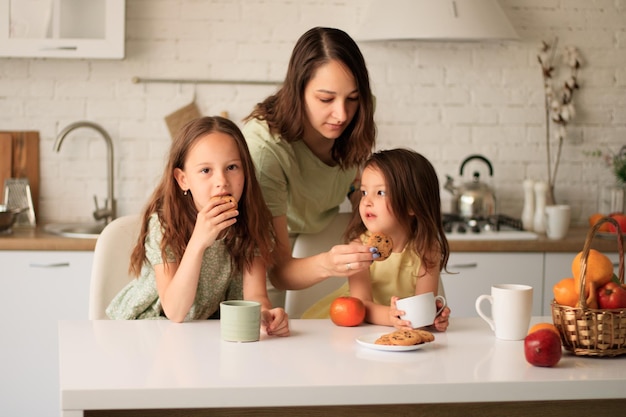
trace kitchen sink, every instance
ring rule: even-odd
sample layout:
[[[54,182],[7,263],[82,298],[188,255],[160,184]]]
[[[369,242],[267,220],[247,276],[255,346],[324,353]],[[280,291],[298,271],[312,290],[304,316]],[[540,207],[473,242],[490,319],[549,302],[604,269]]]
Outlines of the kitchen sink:
[[[44,231],[51,234],[67,237],[76,238],[94,239],[97,238],[104,228],[106,224],[102,223],[57,223],[53,224],[48,224],[44,226]]]

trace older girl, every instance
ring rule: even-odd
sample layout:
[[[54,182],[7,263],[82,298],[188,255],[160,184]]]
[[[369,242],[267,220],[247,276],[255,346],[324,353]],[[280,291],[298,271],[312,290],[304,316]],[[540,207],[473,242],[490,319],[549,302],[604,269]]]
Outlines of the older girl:
[[[166,318],[176,322],[219,317],[219,302],[231,299],[255,300],[262,304],[262,321],[267,333],[282,336],[289,335],[287,315],[282,308],[272,308],[267,295],[265,283],[266,270],[272,263],[273,236],[270,214],[263,200],[249,152],[242,134],[234,123],[222,117],[203,117],[190,122],[182,128],[173,142],[165,171],[144,212],[140,236],[132,254],[131,269],[138,277],[124,288],[113,300],[107,310],[109,317],[115,319],[143,319]]]

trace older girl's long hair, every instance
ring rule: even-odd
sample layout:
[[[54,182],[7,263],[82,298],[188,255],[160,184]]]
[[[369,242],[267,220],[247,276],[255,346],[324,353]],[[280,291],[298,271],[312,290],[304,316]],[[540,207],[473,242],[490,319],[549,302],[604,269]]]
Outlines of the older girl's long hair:
[[[216,116],[198,118],[186,124],[176,136],[171,146],[165,171],[143,212],[141,231],[136,245],[131,256],[130,270],[133,275],[138,276],[144,263],[147,262],[144,243],[148,233],[148,220],[153,213],[157,213],[163,230],[163,239],[161,243],[161,253],[164,261],[168,259],[167,254],[172,254],[176,262],[180,262],[194,228],[198,212],[190,195],[184,195],[173,175],[176,168],[183,169],[188,152],[198,139],[208,134],[220,132],[231,136],[237,145],[244,170],[245,180],[242,196],[238,204],[239,215],[235,224],[229,227],[224,239],[235,272],[242,271],[251,265],[255,256],[260,256],[268,268],[273,265],[272,251],[275,238],[271,214],[264,201],[255,173],[254,166],[246,142],[239,128],[231,121],[222,117]]]
[[[391,211],[397,220],[408,233],[408,247],[417,253],[421,257],[426,269],[438,268],[445,271],[449,255],[449,245],[443,229],[439,184],[438,178],[435,170],[431,163],[425,157],[418,153],[407,149],[392,149],[376,152],[369,158],[364,167],[371,167],[380,171],[384,178]],[[367,230],[361,219],[358,207],[355,207],[351,221],[347,228],[344,236],[348,242],[357,238]]]
[[[376,132],[376,126],[374,122],[374,100],[371,90],[367,68],[363,57],[357,45],[351,37],[342,30],[331,28],[315,27],[303,34],[297,42],[291,55],[285,80],[278,92],[257,105],[250,115],[246,117],[245,121],[255,118],[266,121],[272,133],[279,134],[286,142],[293,142],[302,139],[306,118],[304,102],[304,92],[307,85],[314,76],[317,69],[332,60],[336,60],[344,64],[353,74],[359,94],[359,107],[352,120],[340,137],[334,141],[332,152],[333,160],[344,169],[361,165],[371,153],[374,147]]]

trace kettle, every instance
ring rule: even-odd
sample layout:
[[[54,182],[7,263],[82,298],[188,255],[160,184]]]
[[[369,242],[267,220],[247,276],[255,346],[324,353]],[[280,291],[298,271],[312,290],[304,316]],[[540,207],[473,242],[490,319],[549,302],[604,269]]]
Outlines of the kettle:
[[[473,180],[455,188],[453,182],[453,178],[448,175],[443,188],[453,194],[452,206],[453,214],[457,214],[466,219],[484,218],[496,214],[496,199],[493,190],[486,184],[480,181],[480,173],[476,170],[473,174]],[[463,176],[464,168],[469,161],[477,159],[482,161],[488,166],[490,176],[493,177],[493,169],[492,165],[488,159],[481,155],[471,155],[462,162],[460,169],[460,175]]]

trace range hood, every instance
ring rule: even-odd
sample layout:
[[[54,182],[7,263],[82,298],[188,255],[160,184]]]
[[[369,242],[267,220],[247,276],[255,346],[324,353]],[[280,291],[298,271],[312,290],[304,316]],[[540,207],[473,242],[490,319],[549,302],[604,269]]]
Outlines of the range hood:
[[[496,0],[370,0],[370,4],[364,8],[363,17],[354,34],[354,40],[361,41],[412,40],[445,41],[464,41],[517,40],[519,36]]]

